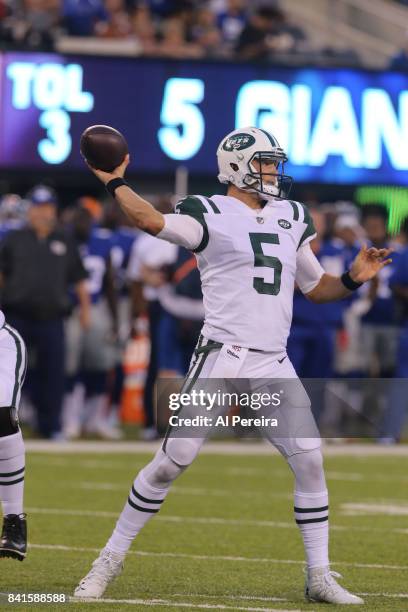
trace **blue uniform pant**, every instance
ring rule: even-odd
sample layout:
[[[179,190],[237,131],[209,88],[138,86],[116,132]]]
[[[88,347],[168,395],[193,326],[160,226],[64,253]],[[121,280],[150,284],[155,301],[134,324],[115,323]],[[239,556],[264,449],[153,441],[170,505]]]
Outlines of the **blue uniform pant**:
[[[397,359],[395,375],[395,379],[391,381],[387,405],[382,426],[381,437],[388,437],[396,439],[400,438],[403,430],[404,424],[408,410],[408,326],[401,330],[397,353]]]
[[[34,357],[34,368],[29,368],[27,386],[37,413],[38,432],[44,437],[48,438],[62,430],[60,422],[64,389],[64,332],[62,319],[55,319],[47,321],[35,321],[8,314],[7,320],[10,325],[16,328],[23,338],[27,346],[29,357],[29,365]]]
[[[303,379],[325,379],[333,376],[333,364],[335,345],[335,330],[331,327],[325,326],[303,325],[293,324],[290,335],[288,339],[287,348],[288,355],[299,377]],[[311,400],[313,413],[315,418],[318,423],[324,410],[324,386],[320,384],[316,385],[305,383],[306,387]]]
[[[148,313],[150,333],[151,348],[150,357],[145,384],[144,393],[144,400],[145,422],[146,427],[155,427],[154,404],[154,389],[158,371],[158,354],[159,332],[159,325],[162,314],[162,307],[158,301],[150,301],[148,304]]]

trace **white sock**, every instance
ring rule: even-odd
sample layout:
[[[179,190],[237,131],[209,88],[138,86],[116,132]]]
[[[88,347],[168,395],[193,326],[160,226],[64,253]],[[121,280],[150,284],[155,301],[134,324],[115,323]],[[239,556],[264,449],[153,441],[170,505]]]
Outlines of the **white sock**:
[[[307,565],[308,569],[319,567],[329,567],[328,548],[329,537],[328,522],[328,492],[325,490],[318,493],[307,493],[295,491],[294,498],[294,504],[295,518],[302,535],[305,549]]]
[[[85,403],[85,410],[86,416],[85,429],[87,433],[97,433],[99,424],[106,421],[108,417],[107,406],[108,408],[108,397],[104,392],[103,394],[95,395],[87,399]]]
[[[84,386],[81,384],[76,384],[74,388],[71,392],[65,394],[63,402],[62,413],[62,427],[64,434],[68,437],[80,437],[84,412],[85,390]]]
[[[162,489],[155,488],[148,483],[140,472],[135,480],[129,495],[128,500],[117,522],[114,530],[105,547],[116,553],[125,554],[128,550],[134,538],[148,521],[159,511],[164,500],[169,490],[169,487]]]
[[[14,434],[0,438],[0,502],[2,503],[3,515],[15,514],[20,515],[23,511],[24,478],[25,468],[25,448],[21,430]]]

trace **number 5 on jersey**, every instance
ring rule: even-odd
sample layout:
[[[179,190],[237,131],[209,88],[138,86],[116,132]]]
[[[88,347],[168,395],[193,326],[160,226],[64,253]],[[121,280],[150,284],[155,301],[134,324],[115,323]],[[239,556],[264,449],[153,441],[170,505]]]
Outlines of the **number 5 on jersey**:
[[[254,277],[253,282],[253,287],[259,294],[278,295],[280,291],[281,283],[282,263],[277,257],[265,255],[262,248],[262,244],[279,244],[279,237],[277,234],[269,233],[249,233],[251,244],[254,254],[254,267],[266,267],[274,269],[274,283],[267,282],[261,277]]]

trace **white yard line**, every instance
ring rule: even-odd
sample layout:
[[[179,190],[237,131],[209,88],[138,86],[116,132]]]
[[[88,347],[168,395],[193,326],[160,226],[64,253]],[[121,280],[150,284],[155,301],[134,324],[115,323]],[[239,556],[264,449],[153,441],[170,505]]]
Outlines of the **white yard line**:
[[[400,483],[404,483],[408,482],[408,477],[404,475],[393,474],[367,473],[348,471],[343,472],[337,471],[325,470],[325,474],[328,480],[351,482],[382,482],[387,483],[391,481],[395,481]],[[232,476],[240,477],[245,476],[272,476],[275,478],[287,478],[288,474],[287,469],[283,468],[270,467],[266,466],[264,469],[260,468],[243,467],[223,468],[221,465],[218,469],[219,472]],[[211,470],[199,466],[195,469],[198,472],[210,474]]]
[[[212,524],[246,526],[285,528],[296,528],[295,522],[291,523],[272,521],[260,521],[249,519],[229,519],[214,517],[189,517],[168,515],[160,516],[155,517],[155,521],[175,523]],[[80,516],[96,518],[118,518],[119,512],[98,511],[86,510],[62,509],[56,509],[29,507],[25,509],[29,513],[35,514],[71,516]],[[348,527],[341,527],[341,530],[348,530]]]
[[[364,481],[388,483],[392,481],[403,483],[408,483],[408,476],[400,474],[372,473],[355,472],[345,471],[346,472],[326,470],[326,479],[331,480],[349,482],[359,482]],[[264,477],[282,478],[286,479],[290,473],[288,469],[284,465],[282,468],[266,465],[264,469],[260,468],[244,467],[224,467],[221,465],[217,467],[217,473],[220,473],[238,478],[255,476]],[[124,462],[116,461],[92,459],[81,459],[78,466],[82,469],[102,469],[123,471],[124,466]],[[65,459],[60,457],[54,458],[51,462],[45,458],[31,452],[29,460],[35,464],[51,465],[54,467],[72,467],[72,461],[69,457]],[[193,463],[195,474],[213,475],[215,471]],[[131,464],[132,470],[135,475],[140,468],[144,467],[145,462],[135,462]],[[125,467],[129,467],[127,458]],[[61,451],[62,454],[67,451]]]
[[[177,608],[221,610],[245,610],[249,612],[302,612],[298,609],[291,609],[291,610],[261,607],[231,606],[220,604],[195,604],[188,602],[176,602],[168,600],[158,599],[112,599],[104,598],[94,599],[70,598],[68,602],[73,603],[122,604],[150,606],[160,606]]]
[[[375,515],[402,516],[408,516],[408,504],[401,501],[401,504],[379,503],[347,503],[341,504],[341,514],[348,516]]]
[[[231,497],[231,491],[223,489],[218,489],[194,487],[185,487],[174,485],[170,488],[170,493],[174,493],[182,495],[212,497]],[[115,483],[105,482],[97,482],[84,481],[72,484],[72,488],[79,488],[87,490],[116,491],[126,492],[126,485],[119,485]],[[241,490],[237,493],[233,493],[238,497],[249,497],[253,498],[255,494],[261,496],[264,500],[269,498],[290,500],[293,499],[293,495],[284,493],[271,493],[269,490],[267,493],[260,491],[243,491]]]
[[[276,499],[293,500],[293,493],[272,493],[268,490],[263,490],[251,491],[239,489],[227,490],[229,489],[218,489],[199,487],[180,487],[177,485],[173,485],[168,494],[175,493],[182,495],[188,495],[208,497],[229,497],[233,496],[252,497],[257,496],[262,497],[263,501],[270,499]],[[112,482],[100,482],[96,480],[84,480],[79,482],[67,480],[58,482],[65,487],[68,487],[84,489],[88,491],[119,491],[125,495],[130,483],[127,481],[123,484],[119,484]],[[383,498],[367,499],[360,503],[379,506],[400,505],[407,506],[405,499],[390,499],[382,497]],[[367,527],[367,531],[371,531],[372,527]],[[341,509],[348,504],[342,504]],[[385,528],[380,531],[390,531]],[[349,514],[345,512],[341,514]]]
[[[283,602],[288,601],[288,599],[275,597],[270,597],[244,596],[218,595],[198,594],[194,594],[190,593],[188,594],[178,593],[170,595],[172,597],[186,597],[186,596],[194,598],[217,598],[221,599],[242,600],[258,601],[273,602]],[[357,595],[367,597],[378,597],[395,598],[408,599],[408,593],[389,593],[383,592],[379,593],[359,592]]]
[[[155,521],[184,524],[188,523],[192,524],[211,525],[222,525],[245,526],[266,528],[297,529],[295,522],[284,522],[264,520],[248,519],[239,519],[215,517],[197,517],[166,515],[157,515]],[[114,512],[95,510],[84,510],[28,507],[26,509],[28,513],[36,514],[70,516],[79,516],[95,518],[117,518],[120,512]],[[408,529],[396,528],[382,528],[358,526],[351,526],[335,525],[331,524],[330,528],[334,531],[354,531],[381,532],[401,534],[408,534]]]
[[[161,441],[147,442],[140,441],[122,442],[87,441],[60,442],[37,440],[27,440],[25,444],[28,452],[61,453],[97,453],[101,454],[112,453],[153,453],[160,447]],[[338,445],[324,444],[323,451],[326,456],[408,456],[408,445],[384,446],[370,443],[364,444],[352,443]],[[201,454],[216,455],[220,454],[233,455],[262,455],[279,454],[269,443],[255,440],[250,442],[220,442],[210,441],[204,445]]]
[[[242,562],[247,563],[266,563],[288,565],[304,565],[304,561],[287,559],[261,558],[221,555],[201,555],[184,553],[162,552],[134,551],[129,551],[129,554],[144,557],[176,558],[193,560]],[[332,565],[337,566],[353,567],[365,569],[383,569],[400,571],[403,570],[408,570],[408,565],[369,564],[350,562],[336,562]],[[75,547],[63,545],[31,544],[29,548],[51,550],[100,553],[100,548]]]
[[[404,599],[408,598],[408,593],[385,593],[383,592],[377,593],[359,592],[358,594],[359,596],[372,597],[376,597],[395,598],[399,598]]]
[[[214,595],[205,594],[189,593],[176,593],[169,596],[174,597],[181,597],[204,598],[215,598],[235,600],[263,601],[266,602],[284,602],[289,600],[285,598],[275,597],[249,596],[251,595],[220,595],[222,594]]]
[[[107,460],[91,459],[86,459],[84,460],[81,458],[79,466],[82,469],[94,469],[98,470],[102,469],[122,471],[124,467],[124,462]],[[49,466],[50,464],[54,467],[59,467],[64,468],[73,466],[72,460],[76,458],[69,456],[65,458],[58,457],[50,459],[49,457],[38,456],[35,454],[31,453],[29,459],[30,463]],[[135,473],[147,463],[144,462],[136,461],[132,463],[132,468]]]

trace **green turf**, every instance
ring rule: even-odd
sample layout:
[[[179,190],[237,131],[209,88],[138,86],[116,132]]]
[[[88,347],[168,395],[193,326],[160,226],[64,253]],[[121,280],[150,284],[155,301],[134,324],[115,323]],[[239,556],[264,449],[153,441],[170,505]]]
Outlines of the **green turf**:
[[[203,456],[175,484],[175,489],[168,497],[160,514],[150,522],[134,543],[123,574],[106,592],[105,597],[115,600],[157,600],[172,602],[175,606],[114,603],[69,603],[68,608],[80,611],[97,610],[200,610],[223,605],[228,609],[286,609],[314,610],[320,606],[303,601],[302,544],[292,516],[292,478],[283,460],[274,456]],[[70,594],[78,581],[87,571],[96,554],[93,550],[78,551],[38,548],[34,545],[61,546],[96,549],[104,544],[122,507],[135,474],[149,457],[141,455],[55,454],[30,453],[27,458],[26,497],[30,541],[33,546],[23,564],[9,559],[0,561],[0,592],[56,592]],[[383,593],[389,596],[368,595],[363,610],[408,610],[408,597],[392,596],[408,593],[408,512],[404,515],[365,514],[350,516],[344,514],[342,503],[386,503],[407,508],[408,474],[404,457],[326,458],[331,510],[331,555],[334,569],[343,573],[345,586],[357,593]],[[14,605],[19,610],[65,610],[65,605],[26,605]],[[392,568],[363,567],[370,564],[396,566]],[[59,514],[51,510],[73,511],[73,514]],[[89,511],[88,515],[75,515],[74,511]],[[0,609],[14,609],[0,602]]]

